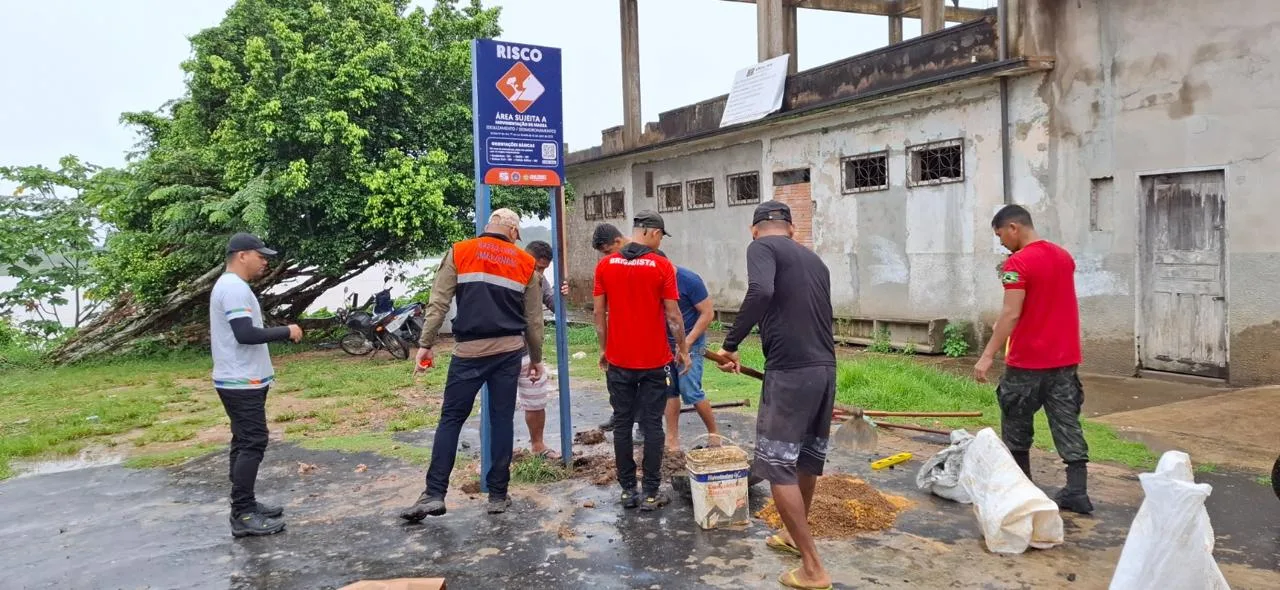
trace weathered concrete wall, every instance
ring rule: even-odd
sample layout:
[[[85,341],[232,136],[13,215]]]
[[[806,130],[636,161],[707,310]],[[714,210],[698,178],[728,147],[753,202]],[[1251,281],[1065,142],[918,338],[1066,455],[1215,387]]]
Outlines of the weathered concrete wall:
[[[634,211],[628,211],[628,216],[609,219],[586,220],[584,201],[588,195],[624,190],[629,201],[631,189],[630,164],[616,163],[575,169],[569,180],[574,185],[576,200],[566,208],[565,220],[567,241],[566,272],[570,285],[570,300],[577,305],[589,305],[592,299],[593,272],[599,256],[591,247],[591,240],[594,229],[599,223],[611,223],[626,232],[629,216]]]
[[[762,168],[762,143],[758,140],[673,158],[639,163],[632,168],[631,201],[635,210],[658,210],[657,186],[710,178],[715,182],[715,208],[666,212],[662,214],[671,237],[664,238],[663,251],[676,263],[694,270],[705,278],[710,294],[718,304],[740,299],[746,288],[745,249],[750,239],[750,221],[755,205],[728,206],[727,176],[734,174],[756,172],[761,174],[761,186],[767,185]],[[646,173],[652,173],[655,195],[652,199],[645,195]],[[684,193],[685,203],[689,202],[689,195]]]
[[[1274,65],[1280,56],[1280,1],[1252,0],[1206,3],[1131,0],[1127,2],[1026,0],[1022,4],[1039,2],[1036,25],[1053,48],[1054,70],[1009,79],[1011,199],[1030,208],[1042,235],[1068,248],[1076,256],[1086,371],[1126,374],[1135,371],[1141,323],[1140,178],[1145,175],[1202,169],[1223,169],[1227,180],[1226,248],[1230,380],[1237,385],[1280,381],[1280,234],[1270,228],[1274,189],[1280,182],[1280,74]],[[725,207],[724,175],[759,168],[762,195],[773,195],[772,172],[801,168],[810,169],[814,247],[832,270],[833,302],[839,315],[976,320],[988,326],[998,313],[1001,295],[994,268],[1005,255],[990,232],[990,216],[1003,204],[999,84],[991,81],[906,97],[880,106],[846,107],[786,121],[768,122],[717,138],[691,141],[633,157],[609,170],[577,166],[569,173],[580,194],[626,183],[629,207],[657,208],[644,195],[646,170],[654,173],[654,184],[715,177],[717,208],[667,214],[674,237],[665,248],[675,259],[703,273],[719,307],[735,307],[745,290],[744,254],[751,207]],[[963,138],[965,182],[924,187],[907,187],[907,148],[922,142]],[[889,190],[844,195],[841,189],[841,157],[888,149]],[[589,285],[591,268],[574,264],[569,270]],[[586,260],[576,249],[571,261]]]
[[[1014,103],[1032,109],[1014,116],[1018,133],[1046,137],[1047,169],[1038,175],[1052,188],[1050,199],[1035,209],[1051,233],[1060,234],[1079,260],[1082,318],[1091,363],[1097,368],[1120,370],[1135,366],[1137,326],[1141,325],[1139,247],[1140,176],[1205,168],[1225,170],[1227,182],[1226,234],[1230,380],[1237,385],[1280,381],[1280,299],[1273,288],[1280,280],[1280,235],[1266,227],[1272,218],[1274,188],[1280,183],[1280,117],[1280,74],[1273,65],[1280,59],[1280,3],[1269,0],[1239,0],[1215,3],[1092,0],[1083,2],[1051,3],[1057,66],[1046,76],[1020,79],[1014,86]],[[1113,176],[1112,191],[1099,196],[1099,231],[1090,230],[1090,179]],[[1031,141],[1019,141],[1019,154],[1033,148]]]
[[[974,316],[978,283],[995,288],[995,272],[975,273],[975,228],[987,210],[979,206],[979,195],[994,194],[998,200],[1000,182],[997,98],[990,85],[905,100],[880,107],[845,113],[841,118],[774,137],[767,158],[775,170],[810,168],[812,197],[816,204],[814,220],[815,250],[825,259],[832,273],[833,301],[837,314],[920,319],[939,317],[969,319]],[[907,187],[907,149],[912,145],[958,138],[964,141],[964,182],[932,186]],[[882,150],[888,150],[889,190],[842,194],[842,158]]]

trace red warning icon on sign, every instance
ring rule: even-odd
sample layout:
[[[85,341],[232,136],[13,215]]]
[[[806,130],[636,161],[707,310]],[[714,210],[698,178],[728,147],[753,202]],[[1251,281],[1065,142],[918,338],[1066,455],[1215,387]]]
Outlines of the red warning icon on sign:
[[[518,62],[497,81],[497,88],[519,113],[523,113],[532,106],[545,91],[543,84],[537,79],[529,68],[522,62]]]

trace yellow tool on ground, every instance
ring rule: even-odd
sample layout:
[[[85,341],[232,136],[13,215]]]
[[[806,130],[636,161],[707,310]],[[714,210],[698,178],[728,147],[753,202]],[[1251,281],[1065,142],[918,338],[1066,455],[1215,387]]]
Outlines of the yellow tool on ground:
[[[876,461],[871,464],[871,468],[874,470],[879,470],[891,467],[895,465],[903,463],[911,459],[914,456],[908,452],[902,452]]]

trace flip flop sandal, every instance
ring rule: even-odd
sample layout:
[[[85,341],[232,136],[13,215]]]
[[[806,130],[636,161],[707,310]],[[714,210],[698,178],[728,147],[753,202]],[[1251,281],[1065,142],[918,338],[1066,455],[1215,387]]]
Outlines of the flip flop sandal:
[[[799,549],[795,546],[786,542],[781,536],[776,534],[769,536],[766,540],[766,545],[770,548],[778,551],[796,556],[803,556]]]
[[[535,455],[547,460],[552,461],[558,460],[562,457],[558,453],[551,449],[547,449],[543,451],[535,454]]]
[[[825,586],[809,586],[797,580],[796,575],[800,568],[796,568],[781,575],[777,581],[784,586],[801,590],[832,590],[833,586],[829,584]]]

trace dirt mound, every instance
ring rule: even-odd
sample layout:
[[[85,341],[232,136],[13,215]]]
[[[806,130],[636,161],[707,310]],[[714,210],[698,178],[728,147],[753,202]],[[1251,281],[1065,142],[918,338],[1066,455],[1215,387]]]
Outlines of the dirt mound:
[[[575,458],[574,463],[573,478],[590,480],[595,485],[602,486],[611,484],[617,481],[617,468],[616,463],[612,455],[588,455]],[[664,481],[669,479],[672,475],[685,473],[685,456],[682,450],[676,449],[667,449],[664,454],[664,458],[662,466],[662,477]],[[637,466],[637,478],[641,477],[643,473],[643,453],[642,449],[637,449],[634,456]]]
[[[885,530],[893,526],[899,513],[911,504],[904,498],[883,495],[864,481],[848,475],[832,475],[819,477],[810,513],[809,522],[814,536],[818,538],[848,538],[861,532]],[[777,530],[782,527],[782,522],[773,500],[769,500],[765,507],[755,515]]]
[[[574,444],[587,445],[594,445],[603,443],[607,440],[604,433],[600,428],[588,430],[575,433],[573,440]]]

